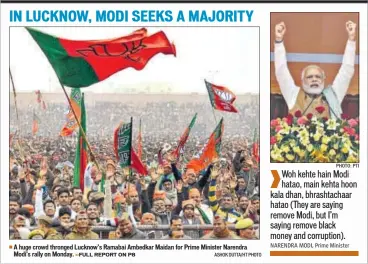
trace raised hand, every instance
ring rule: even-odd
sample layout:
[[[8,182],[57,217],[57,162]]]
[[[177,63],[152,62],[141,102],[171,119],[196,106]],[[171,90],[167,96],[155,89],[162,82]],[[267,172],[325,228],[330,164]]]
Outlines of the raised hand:
[[[232,179],[230,182],[230,188],[233,190],[236,188],[237,184],[236,180]]]
[[[183,186],[187,187],[188,185],[188,176],[187,175],[183,175],[182,180],[182,182]]]
[[[41,189],[41,187],[45,184],[45,180],[40,180],[36,183],[38,184],[34,187],[37,189]]]
[[[346,29],[350,40],[354,41],[355,40],[356,32],[356,23],[355,23],[351,21],[347,21],[346,24]]]
[[[110,171],[106,171],[106,178],[109,180],[113,180],[114,174],[114,172]]]
[[[179,193],[182,191],[183,183],[181,180],[177,182],[176,187],[176,188]]]
[[[150,177],[151,175],[151,180],[152,182],[156,182],[160,176],[160,174],[155,171],[152,171]]]
[[[25,172],[23,168],[21,167],[19,167],[19,173],[18,171],[19,175],[19,180],[24,180],[26,175],[25,176]]]
[[[159,166],[157,170],[157,174],[160,175],[162,175],[164,172],[164,170],[162,166]]]
[[[171,163],[176,163],[176,161],[177,161],[175,156],[171,153],[167,155],[166,159]]]
[[[147,187],[145,182],[145,178],[143,177],[142,176],[139,180],[141,187],[142,190],[147,190]]]
[[[284,37],[284,35],[286,32],[286,27],[284,22],[279,22],[281,23],[276,24],[275,29],[275,40],[278,41],[282,41]]]
[[[101,171],[97,171],[96,178],[96,182],[97,182],[101,181],[102,177],[102,172]]]
[[[219,173],[219,169],[215,166],[211,169],[211,177],[212,179],[216,179],[218,177]]]

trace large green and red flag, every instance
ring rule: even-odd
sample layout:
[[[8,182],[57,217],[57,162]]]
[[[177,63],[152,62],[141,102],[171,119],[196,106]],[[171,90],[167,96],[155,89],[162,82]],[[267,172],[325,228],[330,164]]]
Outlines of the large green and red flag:
[[[161,31],[149,36],[145,28],[140,29],[128,35],[113,39],[99,40],[72,40],[60,38],[46,34],[31,28],[26,28],[45,54],[56,73],[60,81],[63,85],[75,88],[81,88],[86,87],[104,80],[115,73],[127,68],[131,67],[137,70],[142,70],[151,58],[160,53],[177,56],[174,44],[170,43],[165,33]]]
[[[196,121],[197,116],[197,112],[193,117],[189,125],[185,130],[183,134],[181,136],[180,140],[179,140],[177,148],[172,153],[177,159],[179,155],[183,153],[184,147],[185,144],[188,138],[189,138],[190,132]]]
[[[141,161],[135,152],[132,146],[132,119],[130,123],[122,123],[115,129],[114,134],[114,149],[116,157],[119,161],[120,165],[122,168],[126,167],[130,167],[136,170],[140,174],[145,175],[149,174],[146,168]]]
[[[36,135],[39,130],[40,119],[36,114],[34,110],[33,111],[33,115],[32,130],[32,134],[33,136]]]
[[[78,140],[76,146],[76,154],[74,164],[74,169],[73,186],[81,188],[82,192],[84,191],[84,175],[88,160],[87,153],[87,144],[85,140],[82,135],[81,129],[79,129]],[[84,101],[84,94],[82,94],[81,99],[81,106],[80,123],[85,135],[87,134],[86,119],[86,113]]]
[[[74,88],[73,87],[70,97],[71,107],[69,106],[69,110],[67,114],[67,121],[66,123],[61,130],[60,133],[61,136],[71,136],[74,131],[74,130],[78,128],[78,124],[72,111],[71,106],[72,107],[79,121],[81,118],[81,93],[80,89]]]
[[[222,117],[220,121],[204,146],[200,151],[187,165],[187,169],[192,169],[197,173],[202,170],[209,166],[214,159],[219,157],[220,154],[222,137],[224,130],[223,118]]]
[[[235,94],[225,87],[216,85],[210,83],[205,80],[205,84],[208,92],[210,101],[213,108],[217,110],[229,112],[233,112],[237,113],[238,112],[233,103],[234,102],[236,98]]]

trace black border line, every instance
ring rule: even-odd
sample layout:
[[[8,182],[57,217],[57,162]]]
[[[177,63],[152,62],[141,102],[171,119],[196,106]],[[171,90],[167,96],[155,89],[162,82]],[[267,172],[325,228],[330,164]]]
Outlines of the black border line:
[[[266,1],[258,0],[252,0],[248,1],[240,0],[234,0],[226,1],[224,0],[214,1],[198,0],[200,1],[190,0],[186,1],[178,0],[134,0],[125,0],[127,1],[119,0],[105,0],[107,1],[99,0],[80,0],[76,1],[70,0],[32,0],[4,0],[1,2],[5,4],[28,3],[68,3],[72,4],[89,3],[89,4],[94,3],[114,3],[125,4],[132,3],[136,4],[147,3],[178,3],[182,4],[199,3],[203,3],[207,4],[214,3],[221,3],[225,4],[232,3],[256,4],[267,4],[272,3],[276,4],[278,3],[301,4],[311,3],[322,4],[328,3],[333,4],[339,4],[343,3],[347,4],[358,3],[367,3],[367,1],[361,0],[350,0],[352,1],[344,0],[324,0],[320,1],[316,0],[306,1],[307,0],[302,1],[292,0],[283,0],[279,1],[275,0],[264,0]]]

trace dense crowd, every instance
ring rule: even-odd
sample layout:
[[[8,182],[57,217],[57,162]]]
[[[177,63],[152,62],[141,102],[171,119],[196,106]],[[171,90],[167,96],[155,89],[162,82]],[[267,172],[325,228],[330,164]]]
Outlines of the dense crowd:
[[[66,105],[50,103],[45,111],[38,111],[40,120],[39,130],[36,136],[30,135],[33,118],[32,109],[20,109],[18,123],[14,109],[11,109],[10,119],[11,131],[19,131],[12,137],[10,149],[10,178],[9,219],[10,235],[12,239],[96,239],[102,236],[96,231],[100,227],[109,227],[108,239],[257,239],[258,235],[257,227],[260,219],[259,200],[259,176],[258,159],[252,153],[254,129],[259,127],[258,108],[257,103],[237,105],[239,113],[220,113],[224,118],[224,131],[220,155],[209,166],[198,172],[186,168],[186,164],[202,147],[216,125],[213,114],[208,112],[203,104],[152,103],[141,105],[100,102],[92,106],[86,106],[87,114],[87,134],[95,159],[90,161],[84,174],[84,186],[73,186],[73,177],[76,139],[72,137],[64,138],[57,136],[65,120]],[[142,160],[148,167],[148,175],[131,174],[126,168],[121,169],[114,155],[112,137],[114,128],[125,117],[128,121],[131,116],[135,119],[134,135],[137,135],[139,119],[142,120],[143,151]],[[171,154],[179,138],[196,112],[198,116],[185,147],[184,152],[178,159]],[[163,160],[159,161],[158,153],[161,148]]]

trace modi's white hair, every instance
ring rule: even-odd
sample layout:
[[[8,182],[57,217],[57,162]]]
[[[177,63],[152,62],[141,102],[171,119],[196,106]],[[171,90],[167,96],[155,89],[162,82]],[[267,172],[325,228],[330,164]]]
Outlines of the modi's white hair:
[[[326,78],[325,73],[323,69],[317,65],[309,65],[307,66],[302,70],[301,79],[303,81],[305,76],[305,72],[310,69],[313,68],[317,68],[320,72],[321,70],[322,76],[323,81]]]

